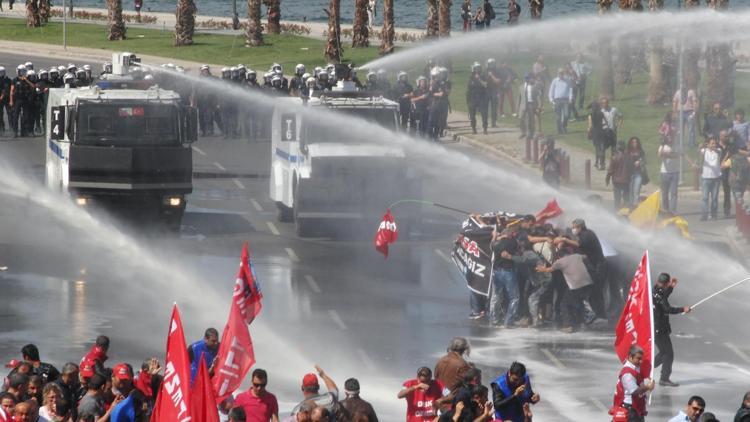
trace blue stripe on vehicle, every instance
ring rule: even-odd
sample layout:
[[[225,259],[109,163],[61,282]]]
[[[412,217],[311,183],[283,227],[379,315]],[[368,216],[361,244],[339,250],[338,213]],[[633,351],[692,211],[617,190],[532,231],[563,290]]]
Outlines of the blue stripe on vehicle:
[[[55,143],[52,139],[49,139],[48,144],[51,151],[61,159],[65,159],[64,158],[62,150],[59,145]]]
[[[286,151],[284,151],[278,148],[276,148],[276,155],[277,155],[285,160],[286,160],[293,163],[300,162],[304,160],[304,157],[290,154]]]

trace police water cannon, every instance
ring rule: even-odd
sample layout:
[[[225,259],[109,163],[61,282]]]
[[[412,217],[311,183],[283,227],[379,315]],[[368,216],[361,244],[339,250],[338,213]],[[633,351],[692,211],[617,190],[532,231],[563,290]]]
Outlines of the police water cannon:
[[[141,59],[134,54],[126,52],[120,53],[112,53],[112,74],[114,75],[123,76],[127,75],[131,72],[131,68],[135,67],[139,67],[141,63]]]

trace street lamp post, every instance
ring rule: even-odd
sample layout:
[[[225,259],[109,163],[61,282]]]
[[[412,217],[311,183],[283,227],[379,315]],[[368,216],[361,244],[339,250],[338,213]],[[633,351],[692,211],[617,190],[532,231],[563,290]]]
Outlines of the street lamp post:
[[[66,4],[66,0],[62,1],[63,23],[63,46],[64,50],[67,50],[67,21]]]

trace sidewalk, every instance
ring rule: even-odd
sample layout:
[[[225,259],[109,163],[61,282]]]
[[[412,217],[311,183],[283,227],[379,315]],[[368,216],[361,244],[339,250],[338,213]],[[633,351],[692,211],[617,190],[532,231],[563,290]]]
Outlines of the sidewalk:
[[[123,19],[130,19],[132,22],[126,22],[126,26],[142,28],[167,30],[171,31],[175,28],[176,18],[175,13],[155,12],[141,12],[142,19],[155,18],[154,23],[135,23],[135,12],[128,10],[123,10]],[[214,33],[229,35],[244,35],[244,30],[231,30],[232,21],[231,17],[211,16],[196,14],[195,32]],[[328,28],[327,22],[315,22],[281,21],[281,25],[298,25],[308,28],[310,33],[298,35],[320,40],[326,39],[325,34]],[[409,38],[419,38],[424,34],[424,30],[413,28],[396,28],[396,45],[405,43],[399,35],[407,34]],[[24,19],[26,11],[24,6],[17,3],[16,7],[12,10],[0,11],[0,17],[4,17]],[[74,12],[82,12],[86,14],[95,15],[101,14],[106,17],[108,9],[102,8],[95,8],[75,7]],[[91,19],[84,19],[68,16],[68,22],[75,23],[93,23],[105,25],[107,20]],[[342,23],[341,28],[345,40],[347,32],[351,31],[353,25]],[[53,6],[51,11],[62,13],[62,7]],[[62,17],[54,17],[50,20],[61,23]],[[373,32],[380,32],[381,27],[373,27]],[[239,16],[241,21],[247,21],[247,16]],[[371,43],[377,42],[376,38],[371,36]],[[264,25],[268,22],[264,18],[262,21]]]

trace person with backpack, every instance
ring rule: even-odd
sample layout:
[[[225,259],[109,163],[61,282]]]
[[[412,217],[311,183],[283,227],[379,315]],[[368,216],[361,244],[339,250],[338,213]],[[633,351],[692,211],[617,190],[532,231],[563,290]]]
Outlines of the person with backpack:
[[[489,28],[491,25],[491,21],[495,19],[496,17],[494,9],[490,1],[491,0],[485,0],[483,6],[485,18],[484,22],[485,28]]]

